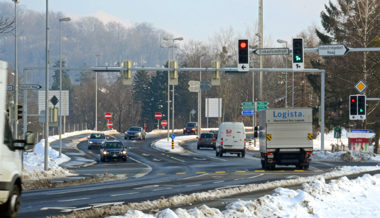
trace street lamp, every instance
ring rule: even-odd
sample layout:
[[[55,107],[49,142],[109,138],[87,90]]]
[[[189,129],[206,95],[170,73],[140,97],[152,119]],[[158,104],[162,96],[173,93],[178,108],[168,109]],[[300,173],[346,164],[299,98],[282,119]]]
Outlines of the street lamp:
[[[287,71],[285,74],[286,79],[285,77],[285,106],[287,109]],[[288,48],[287,43],[287,41],[279,39],[277,41],[278,43],[282,43],[285,44],[285,47]],[[286,58],[285,66],[287,66],[284,68],[287,68],[288,64],[287,65],[287,60],[288,60],[287,56],[285,56]]]
[[[60,144],[59,151],[59,157],[61,157],[62,151],[62,109],[61,105],[62,101],[62,32],[61,27],[62,22],[67,22],[71,20],[70,17],[59,18],[59,59],[59,64],[60,82],[59,103],[59,146]]]
[[[17,132],[18,116],[17,112],[18,108],[18,53],[17,26],[17,3],[19,3],[19,0],[11,0],[14,2],[15,16],[15,77],[14,84],[15,88],[14,99],[14,122],[14,136],[17,140],[18,133]]]
[[[173,61],[175,56],[174,53],[174,49],[175,47],[174,42],[177,41],[181,41],[185,38],[181,37],[177,37],[173,38],[169,37],[164,37],[163,39],[166,41],[172,41],[172,45],[168,47],[172,48],[172,53]],[[175,87],[173,84],[172,93],[172,134],[174,134],[174,93]],[[170,90],[169,83],[169,77],[170,75],[168,70],[168,114],[170,110],[170,106],[169,101],[170,101],[169,94]],[[169,129],[168,127],[167,137],[169,138]],[[170,62],[170,58],[169,60],[168,64]],[[170,56],[169,54],[168,56]],[[168,67],[169,69],[169,66]]]
[[[98,131],[98,126],[97,128],[98,122],[98,110],[97,106],[98,102],[98,71],[96,71],[95,74],[95,127],[95,131]],[[97,54],[96,57],[96,66],[98,66],[98,60],[101,55],[99,54]]]
[[[202,124],[202,119],[201,112],[202,108],[201,97],[201,89],[199,89],[198,94],[198,138],[200,135]],[[200,55],[199,60],[199,65],[201,69],[201,63],[202,57],[206,56],[206,54],[204,53]],[[199,81],[201,84],[202,78],[202,72],[200,69],[199,74]]]

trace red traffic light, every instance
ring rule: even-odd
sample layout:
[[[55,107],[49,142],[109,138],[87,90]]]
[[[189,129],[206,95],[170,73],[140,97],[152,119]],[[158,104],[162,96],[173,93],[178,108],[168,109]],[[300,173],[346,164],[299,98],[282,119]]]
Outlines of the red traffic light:
[[[356,102],[356,98],[351,98],[351,102],[354,103]]]
[[[240,42],[240,48],[246,48],[247,47],[247,43],[245,41],[241,41],[243,42]]]

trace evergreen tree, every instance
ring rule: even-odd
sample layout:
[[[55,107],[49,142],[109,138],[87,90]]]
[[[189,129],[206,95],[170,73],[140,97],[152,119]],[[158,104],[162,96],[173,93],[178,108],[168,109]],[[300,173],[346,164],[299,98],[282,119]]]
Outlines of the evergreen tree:
[[[67,90],[71,91],[73,88],[70,77],[67,71],[63,69],[66,65],[66,61],[62,61],[62,90]],[[60,70],[58,69],[54,71],[53,79],[52,90],[59,90],[60,88]],[[59,67],[60,64],[58,60],[54,66],[55,67]]]

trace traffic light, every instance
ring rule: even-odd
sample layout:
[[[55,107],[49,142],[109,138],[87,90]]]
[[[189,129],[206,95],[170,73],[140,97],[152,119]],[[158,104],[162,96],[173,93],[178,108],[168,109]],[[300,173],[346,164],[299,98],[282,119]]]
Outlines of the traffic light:
[[[358,112],[357,110],[359,117],[359,119],[365,119],[366,113],[366,96],[364,95],[358,95]]]
[[[127,61],[123,61],[123,66],[121,67],[126,68],[128,69],[126,70],[122,70],[123,82],[124,85],[132,85],[132,70],[129,68],[132,68],[132,61],[128,60]]]
[[[293,69],[304,69],[304,47],[303,38],[293,38],[293,51],[292,49],[293,56],[292,61],[293,65]]]
[[[50,118],[50,123],[58,123],[58,108],[56,107],[50,107],[49,110],[50,110],[49,114]]]
[[[23,118],[23,106],[21,105],[17,105],[17,120],[19,120]]]
[[[357,114],[357,104],[358,106],[357,100],[357,96],[355,95],[351,95],[350,98],[350,119],[352,115],[353,116],[357,116],[358,112]]]
[[[170,61],[169,62],[169,67],[173,69],[169,71],[169,85],[178,85],[178,62],[176,60],[172,60]]]
[[[249,47],[248,40],[246,39],[241,39],[239,40],[238,41],[238,71],[245,71],[245,72],[249,71]]]
[[[219,70],[220,66],[220,62],[216,61],[215,60],[215,64],[216,72],[215,70],[214,75],[211,81],[212,86],[220,86],[220,72]]]

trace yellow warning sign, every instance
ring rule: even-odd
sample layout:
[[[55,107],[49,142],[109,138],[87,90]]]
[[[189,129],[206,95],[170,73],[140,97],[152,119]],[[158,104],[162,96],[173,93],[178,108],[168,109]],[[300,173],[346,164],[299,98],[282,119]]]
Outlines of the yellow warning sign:
[[[272,134],[267,134],[266,137],[267,142],[268,141],[272,141]]]
[[[355,87],[361,94],[367,87],[367,86],[363,81],[359,81],[355,86]]]
[[[313,134],[312,133],[308,133],[307,137],[309,141],[310,140],[313,140]]]

